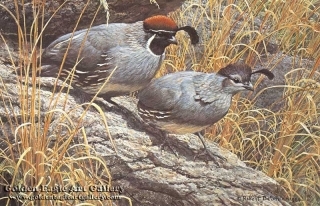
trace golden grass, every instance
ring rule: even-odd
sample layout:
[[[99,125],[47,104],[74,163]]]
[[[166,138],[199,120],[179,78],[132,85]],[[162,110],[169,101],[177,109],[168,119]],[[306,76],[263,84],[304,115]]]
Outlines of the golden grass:
[[[282,60],[280,55],[274,56],[266,52],[269,41],[279,46],[277,50],[292,56],[295,62],[292,69],[285,77],[286,84],[263,89],[271,90],[277,87],[284,87],[283,100],[283,106],[280,111],[274,111],[269,108],[256,108],[256,100],[263,90],[250,100],[239,95],[235,96],[233,103],[227,116],[206,131],[206,136],[236,154],[250,166],[262,171],[279,182],[286,192],[280,196],[295,205],[318,205],[320,197],[320,172],[320,127],[319,123],[320,105],[320,74],[318,70],[320,62],[320,34],[319,14],[320,16],[320,4],[313,5],[317,1],[305,0],[296,1],[258,0],[236,1],[232,0],[224,1],[210,0],[202,6],[198,0],[189,0],[189,6],[180,11],[175,12],[170,15],[182,25],[190,24],[200,31],[203,42],[198,48],[190,46],[188,38],[179,38],[182,47],[169,47],[166,63],[159,75],[174,71],[189,69],[208,72],[216,71],[227,64],[242,60],[254,67],[256,63],[262,61],[261,57],[263,52],[263,65],[271,70]],[[305,58],[315,61],[312,66],[305,66],[299,63]],[[195,55],[196,49],[203,51],[202,55]],[[261,82],[262,78],[258,78],[256,85]],[[189,64],[193,68],[186,68]],[[192,64],[185,63],[191,60]]]
[[[180,38],[180,47],[169,47],[166,61],[160,74],[185,69],[187,61],[191,61],[192,70],[211,72],[215,71],[231,62],[243,59],[249,64],[253,66],[260,61],[260,54],[265,51],[269,42],[279,45],[279,50],[291,55],[298,61],[307,58],[314,60],[314,64],[308,68],[302,67],[294,68],[286,76],[285,90],[283,96],[284,105],[281,111],[273,111],[269,108],[256,108],[255,101],[259,94],[251,100],[236,95],[228,116],[207,130],[207,137],[216,141],[222,146],[229,149],[254,168],[261,170],[279,182],[286,191],[281,196],[298,205],[316,205],[319,198],[319,157],[320,153],[319,144],[320,129],[319,122],[319,74],[317,70],[320,64],[319,5],[310,0],[290,1],[269,0],[225,1],[211,0],[205,5],[200,5],[198,1],[194,0],[192,5],[171,15],[182,25],[191,24],[201,31],[202,42],[198,49],[205,51],[202,56],[195,55],[195,48],[189,45],[187,38]],[[20,115],[10,113],[13,108],[11,101],[5,105],[9,124],[9,134],[5,128],[5,122],[0,121],[5,136],[0,142],[7,148],[0,151],[0,184],[5,185],[18,185],[35,186],[39,185],[56,186],[74,186],[85,187],[91,184],[111,185],[111,177],[104,162],[87,143],[87,137],[81,124],[85,113],[75,122],[70,117],[73,111],[64,112],[63,108],[57,108],[56,97],[51,97],[51,110],[43,116],[40,111],[41,103],[39,99],[41,82],[37,85],[35,75],[38,52],[36,45],[42,43],[42,30],[37,30],[38,26],[44,28],[47,24],[39,16],[46,11],[39,1],[33,1],[35,18],[32,29],[32,38],[27,36],[25,25],[19,25],[18,38],[20,57],[18,64],[11,60],[16,69],[28,71],[32,70],[32,78],[17,79],[17,85],[20,91],[19,101],[21,105]],[[80,200],[41,202],[23,201],[25,205],[74,205],[86,202]],[[53,113],[60,116],[59,129],[52,135],[50,128]],[[271,60],[262,63],[273,70],[272,55],[265,54]],[[25,20],[26,19],[13,11],[12,18]],[[34,192],[21,192],[20,196],[31,197]],[[102,201],[87,201],[86,204],[99,205]],[[108,9],[107,2],[101,0],[103,8]],[[258,26],[254,23],[257,17],[261,20]],[[4,101],[5,96],[1,91],[0,100]],[[9,201],[8,197],[1,197],[2,200]],[[63,127],[68,133],[61,133]],[[65,195],[73,196],[73,192]],[[256,83],[261,83],[261,77]],[[193,15],[188,14],[191,10]],[[179,36],[183,36],[180,31]]]

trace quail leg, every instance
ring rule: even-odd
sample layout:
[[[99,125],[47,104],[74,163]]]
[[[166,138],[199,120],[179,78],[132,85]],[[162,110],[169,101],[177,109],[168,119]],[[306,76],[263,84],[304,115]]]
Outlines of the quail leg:
[[[81,104],[83,103],[90,102],[92,100],[93,96],[84,92],[80,89],[79,89],[76,87],[75,87],[69,91],[69,95],[70,95],[76,98]],[[64,88],[64,90],[66,89],[68,88]]]
[[[93,102],[102,108],[103,108],[108,111],[111,111],[113,108],[113,106],[118,107],[120,106],[110,98],[112,97],[104,98],[99,96],[95,98]],[[79,98],[80,103],[87,103],[91,102],[94,96],[94,95],[87,94],[80,90],[76,89],[72,92]],[[88,107],[88,104],[85,104],[82,106],[84,110],[85,109]],[[105,103],[101,98],[102,98],[108,102],[110,104]]]
[[[162,138],[163,136],[163,142],[159,145],[161,146],[159,146],[161,150],[165,147],[163,146],[167,146],[172,152],[176,157],[180,157],[179,156],[176,151],[172,148],[170,144],[167,140],[168,140],[169,134],[165,132],[161,131],[160,131],[161,133]]]
[[[92,107],[88,105],[92,100],[93,96],[89,94],[87,94],[82,91],[77,89],[72,89],[74,90],[71,90],[69,94],[70,94],[75,97],[84,110],[89,109],[87,110],[94,111],[95,111]],[[94,102],[98,104],[100,106],[104,106],[102,102],[101,104],[100,101],[94,100]]]
[[[111,104],[115,106],[119,106],[119,104],[112,100],[112,96],[108,95],[100,95],[98,96],[104,99],[104,100]]]
[[[218,154],[214,153],[213,153],[210,151],[208,149],[204,138],[200,132],[196,133],[197,137],[198,136],[202,143],[204,147],[204,149],[205,151],[214,162],[217,163],[217,158],[221,159],[222,161],[226,161],[226,158]],[[203,154],[198,154],[200,155],[195,155],[198,156]]]
[[[100,95],[98,96],[102,98],[110,104],[111,105],[105,105],[105,108],[106,106],[108,110],[112,110],[113,108],[117,108],[121,109],[124,107],[122,106],[116,102],[112,100],[113,95]],[[117,96],[119,95],[114,95]]]

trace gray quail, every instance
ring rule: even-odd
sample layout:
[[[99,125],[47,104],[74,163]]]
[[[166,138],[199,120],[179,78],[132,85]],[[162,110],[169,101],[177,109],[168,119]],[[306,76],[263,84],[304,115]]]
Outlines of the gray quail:
[[[165,56],[165,48],[171,44],[177,44],[175,36],[178,31],[183,30],[189,34],[192,44],[198,43],[199,39],[197,32],[193,27],[185,26],[179,28],[171,18],[161,15],[157,15],[132,24],[120,23],[112,23],[108,25],[104,24],[87,29],[82,30],[62,36],[53,42],[46,48],[42,54],[41,67],[41,77],[57,77],[65,55],[66,57],[59,78],[65,80],[75,66],[74,76],[71,84],[77,89],[89,95],[95,95],[112,73],[110,78],[101,91],[99,95],[108,100],[114,96],[124,95],[139,90],[148,84],[155,75],[163,61]]]
[[[155,127],[163,131],[176,134],[197,133],[203,144],[207,152],[213,159],[213,155],[209,153],[203,138],[199,132],[209,126],[217,122],[224,117],[227,113],[231,104],[232,97],[239,92],[245,90],[249,90],[253,91],[253,87],[251,81],[251,75],[257,73],[261,73],[265,75],[270,79],[274,79],[274,75],[268,70],[264,69],[252,72],[251,68],[247,65],[239,63],[231,64],[219,70],[218,73],[205,73],[188,71],[172,73],[152,81],[143,89],[138,93],[138,112],[142,119],[150,125]]]

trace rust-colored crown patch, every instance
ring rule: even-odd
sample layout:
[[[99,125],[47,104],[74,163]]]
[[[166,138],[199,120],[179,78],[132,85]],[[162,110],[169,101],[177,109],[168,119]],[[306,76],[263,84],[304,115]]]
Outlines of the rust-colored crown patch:
[[[143,25],[144,29],[149,30],[149,29],[156,30],[176,31],[177,31],[178,27],[174,21],[170,18],[166,16],[161,15],[157,15],[157,16],[150,17],[144,20]]]

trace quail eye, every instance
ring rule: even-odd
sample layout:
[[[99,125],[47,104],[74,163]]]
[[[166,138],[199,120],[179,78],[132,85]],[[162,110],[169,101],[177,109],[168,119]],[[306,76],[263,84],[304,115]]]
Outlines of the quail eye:
[[[236,83],[240,83],[240,80],[237,78],[233,78],[232,80]]]
[[[171,33],[161,32],[157,32],[157,34],[159,37],[168,38],[168,39],[172,37],[173,35]]]

